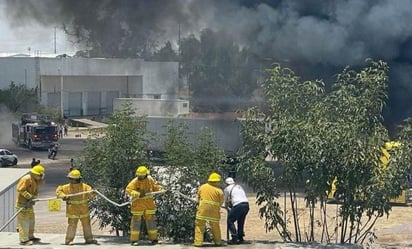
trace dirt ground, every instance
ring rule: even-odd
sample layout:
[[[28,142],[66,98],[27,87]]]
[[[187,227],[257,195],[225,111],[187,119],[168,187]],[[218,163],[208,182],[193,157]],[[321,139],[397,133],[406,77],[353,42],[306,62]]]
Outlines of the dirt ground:
[[[396,248],[412,248],[412,208],[407,206],[393,206],[391,211],[389,217],[381,217],[377,222],[374,229],[374,232],[377,237],[372,244],[377,244],[381,247]],[[255,197],[253,194],[249,194],[251,206],[245,226],[246,238],[250,240],[259,240],[282,241],[282,239],[276,231],[273,231],[266,233],[263,220],[259,218],[259,208],[255,203]],[[301,220],[301,230],[305,232],[309,230],[303,228],[308,226],[309,212],[304,206],[304,200],[302,198],[298,200],[299,212]],[[327,207],[328,212],[327,221],[331,231],[336,226],[337,222],[335,218],[338,205],[334,204],[328,204]],[[287,216],[291,222],[291,212],[289,208],[287,211]],[[226,226],[222,221],[222,233],[225,232]],[[283,198],[281,198],[279,202],[283,209]],[[337,242],[337,237],[333,236],[332,242]],[[222,215],[222,220],[226,220],[226,215]],[[289,224],[289,228],[292,229],[292,224]]]
[[[382,217],[377,223],[374,231],[378,238],[373,242],[381,248],[403,248],[412,247],[412,211],[410,207],[402,206],[394,206],[389,217]],[[65,208],[63,203],[61,210],[57,212],[49,212],[47,202],[38,202],[36,205],[36,232],[41,233],[58,233],[65,234],[67,223],[64,212]],[[255,203],[255,197],[253,193],[248,194],[250,203],[250,210],[245,225],[245,239],[256,241],[283,241],[276,231],[265,232],[264,221],[259,218],[259,208]],[[328,226],[332,228],[336,225],[336,204],[328,204],[327,208],[328,210]],[[307,226],[308,216],[308,211],[304,207],[303,197],[299,202],[300,207],[299,212],[302,223],[302,231],[305,231],[304,227]],[[98,226],[98,222],[94,221],[93,230],[94,234],[99,235],[113,235],[113,232],[108,229],[99,230]],[[226,212],[223,208],[221,214],[221,222],[222,238],[226,240]],[[81,225],[79,223],[77,233],[80,237],[82,234]],[[287,211],[287,216],[290,217],[290,211]],[[280,202],[283,206],[283,200],[281,197]]]

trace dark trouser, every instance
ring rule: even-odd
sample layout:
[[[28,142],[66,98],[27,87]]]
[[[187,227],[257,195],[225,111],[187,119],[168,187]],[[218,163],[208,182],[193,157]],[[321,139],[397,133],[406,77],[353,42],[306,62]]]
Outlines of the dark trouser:
[[[232,237],[232,240],[237,241],[243,241],[243,237],[245,236],[244,231],[244,226],[246,215],[248,214],[249,210],[249,205],[246,201],[235,206],[230,210],[228,218],[228,227]],[[234,223],[237,222],[238,229],[236,230]]]

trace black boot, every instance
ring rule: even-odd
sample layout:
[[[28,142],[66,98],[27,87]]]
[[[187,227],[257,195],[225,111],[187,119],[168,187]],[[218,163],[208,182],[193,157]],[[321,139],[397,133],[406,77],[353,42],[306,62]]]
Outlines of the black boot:
[[[244,241],[243,237],[239,237],[238,240],[238,244],[240,244],[244,243]]]
[[[228,244],[232,245],[237,244],[238,244],[238,239],[234,237],[232,237],[232,239],[228,241]]]

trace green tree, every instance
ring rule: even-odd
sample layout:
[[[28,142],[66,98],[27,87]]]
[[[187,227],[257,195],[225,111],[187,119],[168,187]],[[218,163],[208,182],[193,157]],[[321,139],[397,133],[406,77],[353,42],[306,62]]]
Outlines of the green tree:
[[[85,181],[91,184],[102,193],[110,199],[118,203],[123,203],[129,200],[124,190],[129,181],[134,178],[136,169],[138,165],[147,165],[150,169],[150,165],[147,157],[148,139],[146,128],[146,122],[143,117],[135,117],[129,102],[122,111],[115,112],[110,118],[103,137],[97,137],[88,138],[83,152],[80,159],[80,164],[79,168],[84,176]],[[101,227],[111,226],[116,232],[118,236],[121,230],[125,236],[129,230],[130,211],[127,207],[120,208],[111,204],[102,198],[97,198],[91,204],[91,208],[93,215],[99,219]]]
[[[200,185],[207,181],[208,175],[212,172],[217,172],[224,176],[224,166],[223,162],[225,157],[223,150],[217,147],[213,140],[209,130],[202,130],[200,134],[189,134],[187,123],[174,124],[171,120],[168,125],[168,131],[165,138],[164,150],[165,154],[164,158],[166,166],[160,170],[162,173],[158,175],[163,183],[171,191],[169,195],[163,195],[159,199],[157,218],[161,227],[161,234],[171,239],[176,242],[185,242],[193,240],[194,230],[194,222],[197,205],[197,190]]]
[[[0,90],[0,103],[7,107],[10,111],[14,113],[29,112],[37,111],[40,107],[37,96],[37,88],[32,88],[30,89],[26,86],[22,84],[16,84],[12,81],[8,88]]]
[[[165,137],[163,146],[165,155],[165,166],[154,167],[147,156],[148,142],[152,139],[160,139],[154,134],[147,134],[145,117],[135,117],[129,102],[122,111],[116,112],[111,116],[104,136],[93,136],[87,140],[85,149],[79,159],[79,168],[84,176],[84,180],[111,200],[121,204],[127,202],[128,198],[124,190],[128,182],[133,178],[137,166],[143,164],[149,166],[152,176],[169,191],[165,194],[156,196],[157,209],[156,218],[160,227],[159,231],[161,236],[171,239],[176,242],[187,241],[193,239],[194,225],[194,217],[196,209],[196,195],[199,185],[207,181],[207,176],[212,172],[218,172],[224,176],[224,163],[225,155],[223,150],[214,143],[212,133],[208,130],[204,130],[197,134],[189,134],[186,122],[176,126],[171,121],[168,125],[168,131]],[[91,209],[94,217],[98,218],[101,227],[111,226],[119,236],[121,230],[125,236],[129,232],[130,210],[126,207],[116,207],[102,198],[97,198],[91,202]]]
[[[154,52],[150,59],[150,60],[159,61],[178,61],[178,56],[176,52],[172,47],[172,45],[170,41],[167,41],[164,45],[163,47],[162,47],[158,50]]]
[[[258,190],[257,201],[261,205],[260,214],[266,221],[265,225],[268,230],[276,229],[285,240],[330,242],[330,235],[334,228],[329,228],[326,213],[326,194],[330,189],[333,180],[337,178],[337,190],[345,195],[339,210],[340,224],[340,243],[362,243],[365,239],[374,237],[372,228],[377,219],[390,211],[389,198],[399,195],[404,183],[400,179],[404,179],[410,160],[397,160],[396,154],[389,167],[393,170],[386,170],[381,174],[377,174],[382,167],[379,163],[380,149],[389,138],[387,130],[383,125],[382,110],[386,100],[387,64],[381,61],[373,61],[366,67],[357,72],[348,68],[338,75],[335,83],[328,93],[325,89],[323,82],[318,80],[302,82],[291,70],[274,63],[268,71],[268,78],[264,85],[266,103],[265,110],[249,109],[245,114],[246,119],[242,126],[242,131],[245,143],[241,166],[241,171],[254,172],[248,176],[248,182]],[[267,156],[275,157],[283,170],[281,181],[289,192],[289,199],[293,217],[291,231],[288,227],[288,222],[276,199],[279,194],[275,180],[271,180],[274,168],[265,163]],[[304,187],[306,206],[309,212],[308,230],[302,234],[301,221],[299,217],[296,194]],[[315,220],[314,210],[316,205],[320,206],[323,212],[321,220]],[[411,154],[408,146],[402,146],[403,155]],[[264,186],[258,184],[262,178],[272,183]],[[409,144],[404,136],[399,138],[402,143]],[[320,234],[314,230],[320,226]]]
[[[181,71],[182,76],[186,76],[190,86],[190,92],[193,102],[193,109],[198,112],[218,112],[233,111],[249,105],[250,101],[255,89],[258,87],[256,83],[257,79],[255,71],[259,69],[256,65],[254,58],[246,48],[241,49],[236,43],[233,38],[222,32],[214,32],[208,29],[202,31],[199,39],[193,36],[182,39],[180,47],[182,68]]]

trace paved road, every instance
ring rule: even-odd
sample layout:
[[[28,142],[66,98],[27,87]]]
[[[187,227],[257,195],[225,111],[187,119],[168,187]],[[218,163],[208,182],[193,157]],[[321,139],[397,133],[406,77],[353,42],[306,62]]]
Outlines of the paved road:
[[[60,145],[55,161],[47,158],[48,153],[47,150],[29,150],[28,148],[17,146],[13,144],[8,145],[7,148],[17,155],[19,159],[18,165],[12,167],[21,168],[30,168],[30,164],[33,157],[40,160],[42,165],[45,166],[46,172],[46,185],[42,187],[42,195],[54,194],[55,189],[57,185],[67,182],[67,173],[70,167],[70,159],[78,156],[84,147],[84,143],[85,139],[83,139],[68,137],[70,138],[64,138],[59,141]]]
[[[47,154],[48,154],[47,150],[29,150],[28,148],[20,146],[16,146],[15,144],[6,144],[7,148],[17,155],[19,157],[19,161],[18,165],[25,166],[29,165],[33,157],[41,160],[41,163],[48,164],[62,163],[61,159],[62,160],[68,160],[73,157],[79,154],[83,150],[84,146],[85,139],[79,138],[74,138],[70,137],[68,138],[64,138],[59,140],[60,146],[55,162],[52,160],[47,158]]]

